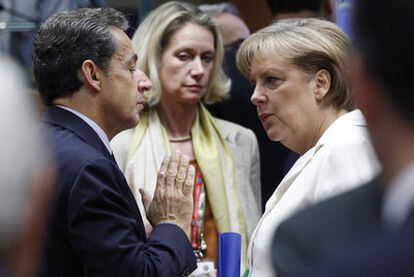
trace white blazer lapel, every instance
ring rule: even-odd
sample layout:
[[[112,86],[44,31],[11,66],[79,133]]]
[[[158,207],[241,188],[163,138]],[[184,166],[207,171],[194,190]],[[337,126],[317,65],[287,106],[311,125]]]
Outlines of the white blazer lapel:
[[[264,215],[270,212],[279,201],[286,191],[308,163],[311,161],[318,149],[314,149],[314,151],[309,151],[299,158],[279,184],[273,194],[266,203]]]

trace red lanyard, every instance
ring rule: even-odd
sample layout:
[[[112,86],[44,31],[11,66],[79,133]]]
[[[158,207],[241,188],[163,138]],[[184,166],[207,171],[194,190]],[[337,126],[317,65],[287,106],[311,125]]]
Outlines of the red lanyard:
[[[194,196],[194,206],[191,224],[191,240],[193,249],[198,249],[199,247],[199,228],[201,227],[202,221],[200,222],[198,221],[203,219],[198,217],[200,216],[199,215],[200,209],[204,210],[204,203],[200,203],[200,195],[202,194],[203,190],[204,183],[203,182],[201,171],[197,167],[196,173],[196,177],[194,187],[193,198]]]

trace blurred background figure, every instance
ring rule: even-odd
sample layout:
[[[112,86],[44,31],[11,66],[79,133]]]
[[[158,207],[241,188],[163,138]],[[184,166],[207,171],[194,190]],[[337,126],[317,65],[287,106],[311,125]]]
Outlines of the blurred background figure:
[[[251,238],[248,253],[250,276],[272,276],[273,271],[269,257],[270,243],[274,231],[283,220],[295,213],[331,196],[360,185],[372,179],[379,172],[379,166],[369,139],[364,118],[361,112],[355,108],[352,87],[349,81],[349,60],[347,56],[350,46],[350,42],[344,33],[332,22],[314,18],[280,20],[253,34],[242,43],[237,54],[237,64],[240,69],[256,86],[251,100],[257,107],[258,115],[271,140],[278,141],[301,156],[289,171],[266,204],[265,212]]]
[[[139,196],[139,190],[143,188],[153,195],[155,180],[162,158],[173,150],[177,150],[189,156],[196,168],[197,176],[194,183],[194,210],[191,239],[194,251],[199,259],[217,260],[217,234],[230,231],[240,233],[242,237],[242,252],[244,261],[249,237],[261,214],[259,151],[256,138],[252,131],[234,123],[213,117],[202,103],[215,102],[227,96],[230,86],[230,81],[225,75],[222,69],[223,45],[216,26],[209,16],[192,4],[172,1],[160,6],[151,12],[140,25],[133,37],[133,45],[139,58],[137,66],[147,74],[153,85],[147,94],[148,105],[140,115],[142,119],[136,128],[127,131],[114,138],[112,143],[117,160],[138,200],[138,205],[142,205]]]
[[[239,16],[239,12],[236,6],[229,2],[223,2],[216,4],[204,4],[199,6],[199,9],[209,15],[217,25],[217,27],[222,37],[225,48],[230,48],[234,44],[243,40],[250,35],[250,31],[246,24]]]
[[[106,0],[2,0],[0,3],[0,17],[5,25],[1,30],[0,45],[0,52],[4,54],[10,54],[30,72],[32,67],[33,40],[35,31],[43,21],[51,15],[56,12],[83,7],[95,7],[106,6]]]
[[[307,18],[312,17],[330,19],[332,18],[334,10],[332,0],[266,0],[275,21],[282,19],[293,18]]]
[[[217,4],[209,4],[199,5],[200,9],[209,14],[214,22],[216,23],[224,42],[225,48],[223,66],[226,73],[232,81],[229,98],[213,104],[207,105],[207,107],[214,116],[239,124],[254,131],[258,141],[260,153],[260,173],[261,179],[262,205],[261,209],[264,210],[264,205],[271,195],[277,185],[282,179],[286,172],[284,168],[285,160],[289,151],[278,142],[272,142],[268,137],[257,115],[256,108],[250,101],[253,89],[250,83],[240,72],[237,68],[235,56],[238,49],[243,40],[249,36],[250,32],[245,22],[239,17],[239,13],[236,6],[229,2],[224,2]]]
[[[338,26],[352,39],[353,38],[352,27],[352,17],[354,6],[355,0],[335,0],[335,21]]]
[[[322,18],[333,21],[350,37],[352,37],[351,28],[351,16],[355,0],[267,0],[268,7],[270,8],[274,21],[289,18],[306,18],[311,17]]]
[[[25,85],[25,78],[19,68],[7,58],[0,57],[0,82],[2,86],[0,96],[0,126],[2,133],[0,146],[2,155],[0,161],[0,276],[35,276],[40,262],[42,240],[48,203],[53,189],[53,172],[48,154],[45,149],[40,123],[36,119],[35,107]]]

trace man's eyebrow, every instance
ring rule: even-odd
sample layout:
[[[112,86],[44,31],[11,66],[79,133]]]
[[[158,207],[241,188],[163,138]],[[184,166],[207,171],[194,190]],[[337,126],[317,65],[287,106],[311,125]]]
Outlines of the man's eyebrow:
[[[132,62],[136,63],[138,59],[138,58],[137,54],[135,54],[131,57],[130,62]]]
[[[123,61],[122,63],[123,65],[128,67],[135,66],[138,60],[138,58],[137,54],[133,54],[135,55],[131,55],[129,59]]]

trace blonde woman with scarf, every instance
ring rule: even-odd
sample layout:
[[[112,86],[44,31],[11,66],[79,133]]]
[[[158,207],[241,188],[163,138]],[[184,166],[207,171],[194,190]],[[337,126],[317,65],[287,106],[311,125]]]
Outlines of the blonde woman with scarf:
[[[152,88],[147,95],[147,107],[141,116],[139,125],[118,135],[112,142],[116,158],[136,196],[140,210],[144,211],[140,193],[142,188],[152,197],[157,173],[164,155],[176,150],[188,155],[197,169],[194,185],[194,207],[190,238],[196,255],[200,261],[207,259],[217,261],[217,234],[230,231],[240,233],[242,237],[242,271],[245,267],[248,239],[261,215],[260,191],[259,154],[257,140],[252,131],[236,124],[215,118],[204,107],[203,102],[216,102],[227,96],[231,82],[224,74],[221,67],[223,52],[222,41],[217,29],[211,19],[191,4],[179,2],[168,2],[151,12],[141,24],[134,35],[133,42],[138,58],[138,67],[151,78]],[[151,230],[150,222],[147,222],[147,232]]]

